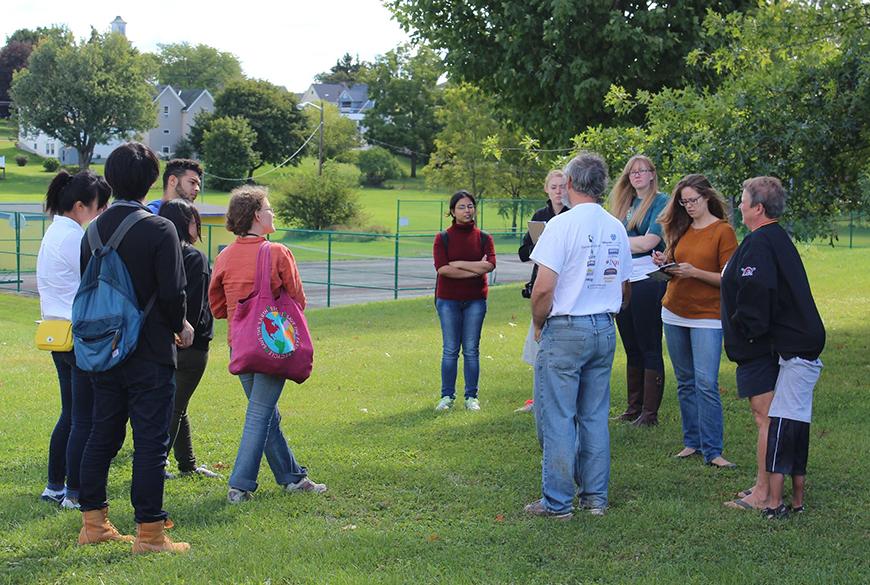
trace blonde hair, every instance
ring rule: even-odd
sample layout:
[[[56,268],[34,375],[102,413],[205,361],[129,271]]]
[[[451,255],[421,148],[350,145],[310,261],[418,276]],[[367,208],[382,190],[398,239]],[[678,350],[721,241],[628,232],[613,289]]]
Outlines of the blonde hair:
[[[611,213],[620,221],[624,221],[634,199],[638,195],[635,189],[630,183],[630,171],[635,162],[640,161],[646,164],[653,172],[653,179],[651,185],[653,194],[644,198],[638,209],[633,215],[626,226],[626,230],[631,230],[643,221],[651,206],[659,189],[656,167],[648,157],[639,154],[631,157],[626,164],[622,173],[615,183],[611,191],[609,205]]]
[[[565,173],[559,169],[554,169],[549,171],[545,179],[544,186],[544,190],[546,191],[550,181],[553,177],[558,176],[565,177]]]

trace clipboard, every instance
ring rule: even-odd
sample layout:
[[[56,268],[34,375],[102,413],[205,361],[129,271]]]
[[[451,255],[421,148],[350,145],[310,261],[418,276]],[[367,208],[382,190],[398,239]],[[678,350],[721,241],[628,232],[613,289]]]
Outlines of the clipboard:
[[[546,225],[546,222],[540,221],[534,221],[530,220],[528,223],[528,232],[530,236],[532,243],[536,244]]]
[[[673,261],[672,263],[668,263],[661,266],[658,269],[648,273],[647,274],[648,277],[653,280],[666,282],[672,279],[672,276],[665,271],[665,269],[678,265]]]

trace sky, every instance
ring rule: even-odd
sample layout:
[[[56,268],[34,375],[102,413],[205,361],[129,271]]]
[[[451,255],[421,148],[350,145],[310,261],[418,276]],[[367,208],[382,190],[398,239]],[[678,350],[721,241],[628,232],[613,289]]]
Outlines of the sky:
[[[119,15],[126,23],[127,38],[142,52],[156,52],[158,44],[187,42],[193,45],[201,43],[237,55],[247,77],[264,79],[300,94],[314,81],[314,74],[329,70],[345,52],[369,61],[408,40],[408,36],[391,17],[391,13],[377,0],[308,0],[243,2],[191,0],[184,2],[157,1],[129,3],[101,0],[78,2],[41,0],[37,2],[4,2],[0,15],[0,45],[16,29],[64,24],[78,37],[87,36],[92,27],[101,32],[108,31],[113,20]]]

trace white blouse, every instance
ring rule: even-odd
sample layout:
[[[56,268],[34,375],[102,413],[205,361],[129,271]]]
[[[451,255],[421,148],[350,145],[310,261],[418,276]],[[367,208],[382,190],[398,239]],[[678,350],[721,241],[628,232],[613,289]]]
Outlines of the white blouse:
[[[40,300],[42,319],[59,319],[70,320],[73,301],[81,280],[80,265],[81,241],[85,230],[73,219],[57,214],[43,236],[37,259],[37,284]]]

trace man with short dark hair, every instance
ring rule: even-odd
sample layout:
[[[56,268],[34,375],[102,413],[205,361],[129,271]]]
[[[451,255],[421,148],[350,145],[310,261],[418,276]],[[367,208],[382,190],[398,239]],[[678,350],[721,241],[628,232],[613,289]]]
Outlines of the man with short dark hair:
[[[172,159],[166,165],[163,175],[163,187],[164,193],[162,198],[149,202],[147,206],[154,214],[158,214],[163,203],[170,200],[180,198],[193,202],[200,191],[202,182],[203,170],[199,162],[189,159]]]
[[[92,374],[94,390],[93,428],[82,457],[80,501],[83,521],[78,544],[91,544],[111,540],[132,541],[132,537],[121,535],[108,520],[106,484],[110,463],[123,444],[128,418],[133,430],[133,475],[130,495],[138,528],[132,552],[161,551],[185,552],[190,547],[185,543],[174,543],[162,533],[168,516],[163,509],[164,469],[169,438],[168,431],[175,390],[176,335],[180,346],[187,347],[192,343],[193,329],[185,320],[185,276],[177,231],[169,220],[155,215],[150,215],[132,225],[116,250],[129,274],[140,309],[146,312],[136,348],[124,362],[108,370]],[[127,217],[138,210],[146,210],[143,201],[150,187],[159,175],[158,159],[149,148],[139,143],[125,143],[110,154],[105,165],[105,176],[113,191],[115,203],[96,220],[95,228],[102,242],[106,243]],[[84,272],[93,254],[88,238],[84,236],[81,247],[81,267]]]
[[[595,153],[582,153],[572,160],[565,169],[569,211],[559,214],[548,222],[531,255],[539,268],[531,299],[535,337],[540,343],[535,366],[534,411],[543,448],[542,471],[542,498],[527,505],[524,510],[530,514],[559,519],[571,518],[576,483],[580,508],[601,516],[607,507],[610,460],[608,424],[611,373],[616,341],[614,315],[627,306],[630,297],[631,251],[625,227],[599,204],[608,182],[607,168],[603,159]]]

